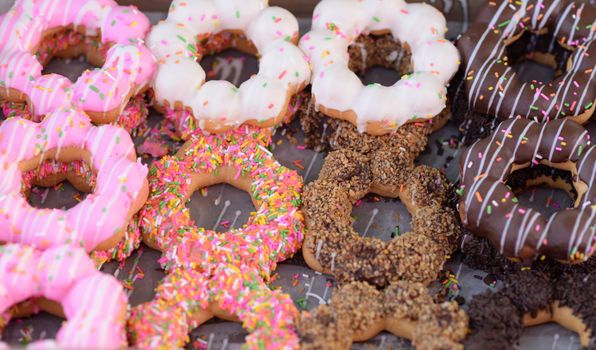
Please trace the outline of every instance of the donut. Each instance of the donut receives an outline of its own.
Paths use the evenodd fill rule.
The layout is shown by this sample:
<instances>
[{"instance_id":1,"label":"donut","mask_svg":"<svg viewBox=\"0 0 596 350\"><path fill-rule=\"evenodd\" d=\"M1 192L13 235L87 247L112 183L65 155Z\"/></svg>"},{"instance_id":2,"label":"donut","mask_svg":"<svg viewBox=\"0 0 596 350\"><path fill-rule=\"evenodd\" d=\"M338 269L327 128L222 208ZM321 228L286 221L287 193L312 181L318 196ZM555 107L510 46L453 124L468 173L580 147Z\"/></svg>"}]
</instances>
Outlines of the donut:
<instances>
[{"instance_id":1,"label":"donut","mask_svg":"<svg viewBox=\"0 0 596 350\"><path fill-rule=\"evenodd\" d=\"M159 65L153 85L155 96L155 107L176 119L179 132L186 137L196 128L213 133L219 133L246 124L263 127L271 127L284 121L288 115L288 106L292 96L306 86L310 79L310 67L304 55L296 45L298 38L298 21L289 11L278 7L268 7L266 0L206 0L189 2L185 0L174 0L170 8L167 19L154 26L147 39L148 45L158 60ZM259 57L259 72L237 87L225 80L206 81L206 74L198 63L205 55L220 52L230 47Z\"/></svg>"},{"instance_id":2,"label":"donut","mask_svg":"<svg viewBox=\"0 0 596 350\"><path fill-rule=\"evenodd\" d=\"M35 310L20 310L19 313L32 313L44 310L66 319L59 330L55 340L45 340L29 344L33 348L88 348L119 349L127 346L125 327L127 307L127 296L118 280L110 275L99 272L87 255L84 249L70 245L60 245L41 251L30 246L18 244L0 245L0 315L0 328L4 327L12 317L9 307L32 298L37 298Z\"/></svg>"},{"instance_id":3,"label":"donut","mask_svg":"<svg viewBox=\"0 0 596 350\"><path fill-rule=\"evenodd\" d=\"M313 270L333 275L339 282L364 281L381 288L400 280L428 283L436 278L447 256L455 249L461 229L455 211L446 206L449 189L448 180L437 170L424 165L414 166L414 159L426 147L427 136L431 129L428 124L409 124L398 129L394 135L364 137L352 126L352 133L362 137L340 138L333 142L343 145L328 154L317 180L306 185L303 194L303 210L307 229L302 252L306 262ZM412 232L402 234L386 243L376 238L362 237L353 229L351 216L352 206L367 193L375 193L385 197L398 198L405 204L412 217Z\"/></svg>"},{"instance_id":4,"label":"donut","mask_svg":"<svg viewBox=\"0 0 596 350\"><path fill-rule=\"evenodd\" d=\"M593 287L596 281L593 275L596 267L596 260L592 258L581 264L571 265L563 264L547 259L543 261L535 260L530 267L513 262L499 254L497 250L486 244L485 239L477 237L470 238L463 247L463 253L473 268L490 271L504 281L497 291L489 291L476 295L469 304L468 313L472 332L465 345L471 349L490 349L514 347L523 332L523 328L550 322L554 322L578 334L583 347L592 346L595 342L596 321L595 317L596 304L590 294L585 292Z\"/></svg>"},{"instance_id":5,"label":"donut","mask_svg":"<svg viewBox=\"0 0 596 350\"><path fill-rule=\"evenodd\" d=\"M307 55L313 67L311 89L315 102L316 109L330 117L345 120L357 126L359 131L375 135L381 135L391 133L404 124L433 118L446 108L446 84L456 72L459 65L459 53L453 44L445 39L446 20L438 10L427 4L407 4L401 0L378 1L374 0L322 0L314 10L312 30L301 38L300 46ZM392 86L385 87L378 84L364 85L358 77L350 68L350 57L346 54L360 36L376 36L388 34L401 43L396 45L395 57L402 50L406 50L411 56L408 73Z\"/></svg>"},{"instance_id":6,"label":"donut","mask_svg":"<svg viewBox=\"0 0 596 350\"><path fill-rule=\"evenodd\" d=\"M0 17L0 99L8 102L27 103L30 116L36 120L59 108L77 107L85 111L96 124L113 123L126 107L130 99L147 90L156 68L156 62L142 40L149 29L149 20L134 7L121 7L111 0L44 0L40 1L20 0L5 14ZM77 57L84 53L88 61L99 68L85 71L74 84L67 78L58 74L42 74L43 67L54 57Z\"/></svg>"},{"instance_id":7,"label":"donut","mask_svg":"<svg viewBox=\"0 0 596 350\"><path fill-rule=\"evenodd\" d=\"M470 112L475 112L470 118L476 118L480 115L490 115L502 120L519 116L541 122L563 118L567 118L582 124L586 123L594 112L596 97L595 67L596 63L596 47L594 43L596 28L596 8L580 1L564 0L531 0L514 3L502 0L486 2L470 29L458 40L457 45L463 57L463 82L466 90L462 94ZM552 81L533 80L528 82L521 79L514 65L519 58L526 54L528 50L533 51L532 59L549 66L559 73Z\"/></svg>"},{"instance_id":8,"label":"donut","mask_svg":"<svg viewBox=\"0 0 596 350\"><path fill-rule=\"evenodd\" d=\"M302 181L299 175L276 162L266 147L270 142L270 132L253 127L246 126L218 135L193 135L175 156L167 156L152 165L149 173L150 197L140 213L140 223L143 240L147 245L164 253L163 264L167 274L157 290L156 299L133 308L129 324L129 331L134 346L142 348L181 347L188 342L188 332L214 316L229 320L240 320L250 333L246 340L246 347L270 349L295 348L298 340L292 323L299 314L291 298L279 291L271 291L266 283L277 263L293 255L300 247L302 240L303 218L299 209ZM196 226L185 204L195 190L222 182L232 185L249 193L256 209L245 225L221 234Z\"/></svg>"},{"instance_id":9,"label":"donut","mask_svg":"<svg viewBox=\"0 0 596 350\"><path fill-rule=\"evenodd\" d=\"M74 243L84 247L86 251L107 250L116 246L121 240L132 217L141 207L147 197L148 189L146 166L137 161L133 143L129 134L119 127L108 125L96 127L91 124L87 115L75 108L49 113L41 123L36 123L20 118L7 119L0 127L0 163L3 169L3 176L0 182L0 242L20 243L43 249L60 244ZM48 160L63 162L84 161L96 176L93 192L75 206L67 210L33 208L23 195L23 175L36 169ZM57 174L51 181L55 183L71 177L68 172Z\"/></svg>"},{"instance_id":10,"label":"donut","mask_svg":"<svg viewBox=\"0 0 596 350\"><path fill-rule=\"evenodd\" d=\"M50 187L54 186L67 179L78 191L90 194L97 183L97 177L93 170L84 161L62 162L58 162L54 160L47 160L35 169L23 173L22 177L23 179L21 191L26 199L33 186ZM116 246L107 250L100 251L98 250L91 252L90 256L98 268L110 260L122 261L129 257L135 249L139 248L141 242L137 214L130 221L122 239Z\"/></svg>"},{"instance_id":11,"label":"donut","mask_svg":"<svg viewBox=\"0 0 596 350\"><path fill-rule=\"evenodd\" d=\"M593 254L594 232L592 226L596 224L595 209L591 202L596 194L592 185L594 181L596 154L591 146L587 130L580 125L566 119L554 120L544 125L521 117L503 121L491 136L478 141L463 152L459 164L461 177L459 209L462 224L473 234L488 238L501 254L511 258L531 259L542 255L570 263L584 261ZM559 211L547 219L536 210L521 205L512 190L507 185L507 180L512 172L537 165L543 165L571 172L573 189L578 193L573 208ZM565 184L542 177L534 179L533 184L545 184L555 187L570 190Z\"/></svg>"},{"instance_id":12,"label":"donut","mask_svg":"<svg viewBox=\"0 0 596 350\"><path fill-rule=\"evenodd\" d=\"M301 339L301 349L330 349L328 350L349 349L354 341L365 341L386 330L397 336L412 340L415 347L420 350L431 349L463 349L461 342L467 334L468 320L464 311L460 309L456 303L447 302L436 304L423 284L399 281L391 284L383 290L378 290L365 282L352 282L335 289L330 304L318 306L313 312L303 312L296 326Z\"/></svg>"}]
</instances>

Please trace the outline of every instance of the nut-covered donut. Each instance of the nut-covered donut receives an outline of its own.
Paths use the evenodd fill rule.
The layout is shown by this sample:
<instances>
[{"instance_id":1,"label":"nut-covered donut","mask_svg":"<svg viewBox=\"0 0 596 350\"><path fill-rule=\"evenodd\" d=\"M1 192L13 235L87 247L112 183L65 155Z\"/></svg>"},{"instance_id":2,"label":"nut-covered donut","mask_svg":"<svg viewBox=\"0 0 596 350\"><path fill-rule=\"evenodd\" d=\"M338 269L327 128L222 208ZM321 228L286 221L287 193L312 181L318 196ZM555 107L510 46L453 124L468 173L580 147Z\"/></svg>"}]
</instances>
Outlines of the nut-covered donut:
<instances>
[{"instance_id":1,"label":"nut-covered donut","mask_svg":"<svg viewBox=\"0 0 596 350\"><path fill-rule=\"evenodd\" d=\"M469 108L476 112L495 116L500 120L521 116L539 121L569 118L582 124L586 122L594 112L596 99L596 45L593 41L596 37L596 8L584 2L569 0L532 0L517 2L499 0L488 1L478 16L476 22L458 41L457 45L463 57L465 87ZM514 66L514 57L508 57L510 48L518 41L528 41L528 47L535 49L533 58L563 72L551 82L536 81L523 82ZM572 53L563 53L560 63L553 59L557 45ZM551 38L530 41L523 33L544 36L548 34Z\"/></svg>"},{"instance_id":2,"label":"nut-covered donut","mask_svg":"<svg viewBox=\"0 0 596 350\"><path fill-rule=\"evenodd\" d=\"M173 115L179 132L184 135L196 128L215 133L235 128L244 123L262 127L269 127L280 123L286 118L291 97L305 87L310 79L310 68L303 53L296 45L298 38L298 21L289 11L278 7L269 7L265 0L212 0L190 1L176 0L171 5L167 19L154 27L148 37L148 45L160 62L153 86L157 108ZM220 80L206 82L206 74L198 62L206 55L227 49L234 48L259 57L259 72L237 88L229 82Z\"/></svg>"},{"instance_id":3,"label":"nut-covered donut","mask_svg":"<svg viewBox=\"0 0 596 350\"><path fill-rule=\"evenodd\" d=\"M146 178L147 170L146 166L137 161L133 143L129 135L121 128L112 125L92 126L86 114L73 109L49 113L41 123L36 123L20 118L7 119L0 126L0 163L4 169L0 187L0 242L23 243L42 249L64 243L74 243L84 247L86 251L105 250L115 247L122 238L132 217L141 207L147 197L148 187ZM67 210L53 209L40 209L32 207L22 193L23 174L39 168L47 159L62 162L84 161L97 175L93 192L75 206ZM68 178L69 174L63 173L55 180L59 181Z\"/></svg>"},{"instance_id":4,"label":"nut-covered donut","mask_svg":"<svg viewBox=\"0 0 596 350\"><path fill-rule=\"evenodd\" d=\"M142 40L149 29L149 20L134 7L121 7L111 0L45 0L39 1L24 0L16 2L8 12L0 17L0 99L12 102L27 102L31 116L38 119L52 111L65 107L77 107L83 110L97 123L103 124L115 121L125 108L131 98L145 90L153 76L156 64L150 52L143 44ZM43 65L47 64L53 56L75 57L86 53L88 61L101 68L85 71L73 85L66 77L56 74L42 75Z\"/></svg>"},{"instance_id":5,"label":"nut-covered donut","mask_svg":"<svg viewBox=\"0 0 596 350\"><path fill-rule=\"evenodd\" d=\"M299 175L276 162L266 147L270 141L270 132L253 127L245 127L218 135L202 136L194 135L174 157L165 157L152 166L149 177L151 191L149 199L140 214L141 228L144 242L163 252L167 276L157 289L156 299L135 308L129 321L129 328L134 345L143 348L182 346L188 341L188 332L216 315L221 318L241 321L250 334L247 338L247 347L273 349L297 347L298 339L292 324L299 313L289 296L278 291L271 291L266 283L277 263L293 255L299 248L302 240L303 218L299 210L302 181ZM249 193L256 209L243 227L220 233L196 227L185 204L195 190L222 182L230 184Z\"/></svg>"},{"instance_id":6,"label":"nut-covered donut","mask_svg":"<svg viewBox=\"0 0 596 350\"><path fill-rule=\"evenodd\" d=\"M430 127L411 125L398 129L398 134L376 137L379 147L367 153L361 153L349 148L340 149L329 153L317 180L305 186L303 197L303 209L307 230L303 250L304 257L308 265L317 271L333 274L340 282L355 281L366 281L381 288L399 280L427 283L435 279L445 260L455 247L460 228L456 218L456 213L445 205L449 186L448 182L438 170L425 166L414 166L414 158L424 147ZM367 193L373 193L392 198L399 197L413 217L412 232L403 234L386 243L376 238L362 237L353 229L351 221L352 206Z\"/></svg>"},{"instance_id":7,"label":"nut-covered donut","mask_svg":"<svg viewBox=\"0 0 596 350\"><path fill-rule=\"evenodd\" d=\"M446 108L446 84L457 71L459 64L459 53L453 44L445 39L446 20L438 10L427 4L407 4L402 0L377 1L373 0L324 0L319 3L314 11L312 30L301 38L300 46L307 55L313 67L312 90L317 109L331 117L346 120L357 126L359 131L375 135L381 135L393 132L403 124L432 118ZM376 84L364 86L359 78L350 68L349 46L355 43L360 35L381 35L389 33L400 42L402 47L411 52L411 72L392 86L387 87Z\"/></svg>"},{"instance_id":8,"label":"nut-covered donut","mask_svg":"<svg viewBox=\"0 0 596 350\"><path fill-rule=\"evenodd\" d=\"M66 318L59 331L55 340L45 340L33 343L30 347L41 348L87 348L120 349L127 346L125 327L127 307L127 296L118 280L110 275L99 272L82 248L69 245L56 246L42 252L30 246L15 244L0 245L0 331L12 317L10 307L35 297L35 308L28 310L18 310L18 314L27 314L44 310ZM4 345L0 340L0 346Z\"/></svg>"},{"instance_id":9,"label":"nut-covered donut","mask_svg":"<svg viewBox=\"0 0 596 350\"><path fill-rule=\"evenodd\" d=\"M577 123L564 119L542 124L523 118L514 118L501 123L490 137L480 140L465 150L460 159L461 184L459 208L463 225L474 234L488 238L500 253L508 257L530 259L542 255L563 261L576 262L588 259L593 252L596 220L596 210L592 203L596 189L594 185L596 157L595 147L591 147L587 130ZM570 171L577 198L573 208L559 211L547 219L539 212L520 204L513 191L505 184L512 172L539 164ZM558 187L557 183L539 178L537 184L545 183Z\"/></svg>"},{"instance_id":10,"label":"nut-covered donut","mask_svg":"<svg viewBox=\"0 0 596 350\"><path fill-rule=\"evenodd\" d=\"M360 282L352 282L335 290L330 304L320 306L313 311L303 313L297 325L301 343L301 349L334 349L349 349L353 341L362 341L370 339L385 329L398 336L412 340L417 349L464 349L460 342L466 337L468 320L463 310L459 309L456 303L445 302L436 305L424 284L401 281L391 284L381 291L366 283Z\"/></svg>"}]
</instances>

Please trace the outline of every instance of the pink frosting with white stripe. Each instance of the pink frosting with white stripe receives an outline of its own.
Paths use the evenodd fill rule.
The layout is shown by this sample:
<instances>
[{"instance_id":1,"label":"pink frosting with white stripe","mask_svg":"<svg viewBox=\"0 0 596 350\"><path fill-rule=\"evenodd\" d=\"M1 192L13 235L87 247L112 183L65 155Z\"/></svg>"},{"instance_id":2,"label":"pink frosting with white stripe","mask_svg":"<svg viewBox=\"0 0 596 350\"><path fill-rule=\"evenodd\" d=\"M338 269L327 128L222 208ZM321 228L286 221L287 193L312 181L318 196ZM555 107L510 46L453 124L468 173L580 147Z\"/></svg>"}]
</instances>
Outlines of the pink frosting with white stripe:
<instances>
[{"instance_id":1,"label":"pink frosting with white stripe","mask_svg":"<svg viewBox=\"0 0 596 350\"><path fill-rule=\"evenodd\" d=\"M40 348L92 348L113 349L126 347L125 320L127 304L127 297L120 283L113 276L99 272L94 268L94 264L83 249L70 245L57 246L42 252L30 246L15 244L0 245L0 314L8 311L10 307L31 298L42 297L60 303L67 319L58 333L55 341L48 340L32 343L29 347ZM0 341L0 347L4 344Z\"/></svg>"},{"instance_id":2,"label":"pink frosting with white stripe","mask_svg":"<svg viewBox=\"0 0 596 350\"><path fill-rule=\"evenodd\" d=\"M112 0L22 0L16 2L8 12L0 17L0 78L0 89L16 89L29 97L35 116L43 115L57 107L69 107L74 105L88 112L109 112L120 106L122 111L126 103L125 98L136 94L150 82L156 69L156 62L149 50L145 47L142 40L151 26L147 17L133 6L125 7L119 6ZM88 35L93 36L100 35L103 44L115 45L108 51L105 66L84 73L71 88L75 92L75 96L61 94L66 78L43 79L42 67L34 54L42 39L42 33L50 29L69 26L84 26ZM43 96L50 93L50 97Z\"/></svg>"},{"instance_id":3,"label":"pink frosting with white stripe","mask_svg":"<svg viewBox=\"0 0 596 350\"><path fill-rule=\"evenodd\" d=\"M88 117L80 111L70 109L48 114L42 123L37 124L21 118L7 119L0 127L0 164L3 168L3 176L0 180L0 241L27 244L43 249L60 244L75 242L90 252L102 242L112 237L118 231L126 229L130 213L133 209L139 195L146 184L147 166L135 161L136 156L133 143L130 136L124 129L110 125L96 127L90 124ZM56 149L57 159L65 148L79 150L90 155L90 164L97 173L97 183L93 192L75 206L67 210L53 209L40 209L32 207L20 192L22 183L22 171L19 167L20 163L38 156L42 159L48 158L46 152Z\"/></svg>"}]
</instances>

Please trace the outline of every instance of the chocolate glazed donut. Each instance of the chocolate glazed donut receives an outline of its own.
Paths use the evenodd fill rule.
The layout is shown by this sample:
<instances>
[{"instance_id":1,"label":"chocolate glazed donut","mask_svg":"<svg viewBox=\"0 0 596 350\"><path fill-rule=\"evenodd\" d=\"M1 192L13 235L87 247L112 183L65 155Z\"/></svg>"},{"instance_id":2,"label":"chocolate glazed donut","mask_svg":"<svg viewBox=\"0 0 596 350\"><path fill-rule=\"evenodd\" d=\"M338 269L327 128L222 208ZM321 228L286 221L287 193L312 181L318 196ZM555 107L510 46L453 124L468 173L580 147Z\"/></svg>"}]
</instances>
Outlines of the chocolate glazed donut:
<instances>
[{"instance_id":1,"label":"chocolate glazed donut","mask_svg":"<svg viewBox=\"0 0 596 350\"><path fill-rule=\"evenodd\" d=\"M577 1L561 0L525 0L518 2L498 0L488 2L475 23L459 40L457 45L462 54L464 62L464 78L469 109L482 114L497 116L499 120L520 116L541 121L568 117L579 123L584 124L594 112L596 99L596 83L594 79L596 72L596 10L594 6ZM530 50L534 51L534 59L549 65L564 73L550 82L524 82L519 77L508 54L508 46L521 39L524 32L542 36L548 34L551 38L540 37L535 41L530 40L527 45ZM565 62L559 63L551 55L556 54L556 46L562 49L557 57Z\"/></svg>"},{"instance_id":2,"label":"chocolate glazed donut","mask_svg":"<svg viewBox=\"0 0 596 350\"><path fill-rule=\"evenodd\" d=\"M517 257L529 259L543 254L554 259L567 262L585 261L592 253L596 224L596 206L591 203L596 195L596 186L591 186L595 179L596 151L591 147L587 131L580 125L566 119L540 124L526 119L516 118L501 123L492 135L475 143L464 152L460 160L461 183L459 209L463 224L470 232L489 239L501 254L511 258ZM542 164L570 172L577 197L573 208L557 212L547 220L543 215L533 209L520 205L511 188L506 185L507 178L514 171L538 164ZM537 179L539 183L545 183L543 179Z\"/></svg>"}]
</instances>

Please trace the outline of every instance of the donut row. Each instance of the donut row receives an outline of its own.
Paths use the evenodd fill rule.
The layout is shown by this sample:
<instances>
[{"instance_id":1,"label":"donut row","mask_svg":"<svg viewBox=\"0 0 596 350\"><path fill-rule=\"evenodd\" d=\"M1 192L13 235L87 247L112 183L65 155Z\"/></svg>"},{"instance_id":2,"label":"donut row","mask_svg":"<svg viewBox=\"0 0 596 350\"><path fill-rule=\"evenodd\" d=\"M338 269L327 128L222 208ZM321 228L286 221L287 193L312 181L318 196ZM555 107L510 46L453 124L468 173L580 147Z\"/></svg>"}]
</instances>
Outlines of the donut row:
<instances>
[{"instance_id":1,"label":"donut row","mask_svg":"<svg viewBox=\"0 0 596 350\"><path fill-rule=\"evenodd\" d=\"M300 38L297 19L285 9L269 6L266 0L173 0L167 18L151 28L147 17L132 6L120 6L113 0L18 0L0 19L0 99L6 119L0 125L0 310L0 329L12 319L43 310L66 318L55 340L31 344L43 348L122 348L128 344L141 348L179 348L189 342L189 332L214 317L241 322L248 333L245 346L252 349L348 349L353 341L366 340L385 330L408 339L419 349L460 349L468 331L468 318L455 302L439 302L427 290L458 246L463 228L488 239L501 254L515 261L555 259L565 263L583 263L593 255L596 221L592 190L596 152L584 127L596 108L595 53L596 8L573 0L491 1L455 45L445 38L448 23L441 12L427 4L409 4L402 0L322 0L314 10L311 30ZM414 163L427 145L429 135L444 126L451 113L503 121L500 125L469 136L478 140L461 155L458 213L450 206L452 187L439 170ZM244 226L221 233L196 226L186 205L194 191L223 182L249 193L256 210ZM293 256L301 247L304 260L313 270L332 275L340 285L329 304L302 314L290 296L267 286L278 263ZM125 260L142 242L164 254L159 262L166 273L152 301L130 308L122 284L96 269L108 260ZM303 178L274 159L270 149L272 129L297 116L309 141L318 140L321 148L331 150L317 179L303 188ZM389 242L361 236L352 228L351 209L368 192L403 201L412 216L412 232L397 235ZM514 171L541 166L570 171L570 181L539 173L532 181L566 188L576 197L574 207L547 218L521 205L507 182ZM137 155L132 134L144 123L149 103L175 126L177 136L185 141L176 154L145 165ZM209 80L199 63L204 57L231 48L259 57L259 71L239 86L220 80ZM33 186L52 186L66 180L88 195L71 209L43 209L32 206L26 196ZM590 317L539 276L532 276L538 288L544 284L552 289L526 324L559 317L566 307L587 323ZM97 68L85 71L74 83L60 74L43 74L52 58L74 58L84 55ZM557 76L552 82L523 81L513 63L529 55L553 68ZM403 76L394 85L363 84L360 75L377 64L396 70ZM518 285L510 281L497 297L523 319L526 308L513 292ZM476 338L490 335L478 325L492 308L473 304L469 312Z\"/></svg>"}]
</instances>

